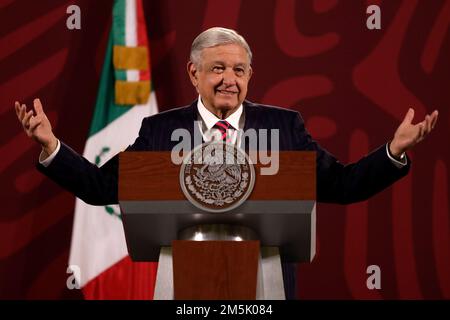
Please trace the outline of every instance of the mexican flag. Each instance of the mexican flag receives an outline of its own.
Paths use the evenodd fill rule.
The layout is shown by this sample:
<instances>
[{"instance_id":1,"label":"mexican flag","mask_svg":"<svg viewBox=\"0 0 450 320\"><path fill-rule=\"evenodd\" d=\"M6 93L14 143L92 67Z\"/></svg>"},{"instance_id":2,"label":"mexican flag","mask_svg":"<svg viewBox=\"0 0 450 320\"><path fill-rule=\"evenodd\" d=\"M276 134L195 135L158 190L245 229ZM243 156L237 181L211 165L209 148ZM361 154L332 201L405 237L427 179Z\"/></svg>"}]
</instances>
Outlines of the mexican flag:
<instances>
[{"instance_id":1,"label":"mexican flag","mask_svg":"<svg viewBox=\"0 0 450 320\"><path fill-rule=\"evenodd\" d=\"M113 24L109 38L94 112L89 135L84 151L84 156L99 167L135 141L143 118L158 112L155 94L151 91L149 46L143 9L142 0L115 0L113 7ZM120 212L119 205L99 206L91 206L78 199L76 201L69 265L77 267L79 272L73 272L77 285L81 287L86 299L152 299L157 267L157 263L133 263L128 255Z\"/></svg>"}]
</instances>

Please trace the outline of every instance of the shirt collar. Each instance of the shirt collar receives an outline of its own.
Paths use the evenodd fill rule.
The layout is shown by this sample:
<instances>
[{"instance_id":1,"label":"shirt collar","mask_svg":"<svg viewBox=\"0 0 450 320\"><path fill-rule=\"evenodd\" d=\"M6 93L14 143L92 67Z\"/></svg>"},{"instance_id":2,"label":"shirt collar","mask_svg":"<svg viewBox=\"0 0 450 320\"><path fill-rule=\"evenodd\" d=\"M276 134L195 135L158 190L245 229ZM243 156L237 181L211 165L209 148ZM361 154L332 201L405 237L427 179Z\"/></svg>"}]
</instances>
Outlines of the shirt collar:
<instances>
[{"instance_id":1,"label":"shirt collar","mask_svg":"<svg viewBox=\"0 0 450 320\"><path fill-rule=\"evenodd\" d=\"M216 121L222 120L215 115L206 108L202 102L200 96L199 96L197 104L198 111L203 122L207 130L209 130L218 122ZM240 129L240 122L241 116L243 112L243 105L241 104L236 111L231 114L228 118L224 119L226 121L235 129Z\"/></svg>"}]
</instances>

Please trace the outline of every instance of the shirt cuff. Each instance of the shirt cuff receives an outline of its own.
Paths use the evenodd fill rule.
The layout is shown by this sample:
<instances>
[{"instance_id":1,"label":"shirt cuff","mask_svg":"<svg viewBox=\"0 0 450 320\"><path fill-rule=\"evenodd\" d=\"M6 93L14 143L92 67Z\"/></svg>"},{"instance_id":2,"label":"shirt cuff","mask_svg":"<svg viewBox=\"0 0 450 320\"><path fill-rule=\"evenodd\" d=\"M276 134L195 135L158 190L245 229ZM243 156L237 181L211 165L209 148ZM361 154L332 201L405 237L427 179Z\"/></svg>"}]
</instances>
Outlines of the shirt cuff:
<instances>
[{"instance_id":1,"label":"shirt cuff","mask_svg":"<svg viewBox=\"0 0 450 320\"><path fill-rule=\"evenodd\" d=\"M387 143L386 146L386 152L388 156L388 157L395 166L400 169L407 165L407 158L405 152L402 153L399 158L400 158L399 160L395 159L391 154L389 150L389 143Z\"/></svg>"},{"instance_id":2,"label":"shirt cuff","mask_svg":"<svg viewBox=\"0 0 450 320\"><path fill-rule=\"evenodd\" d=\"M42 160L41 160L43 156L43 151L41 151L39 158L39 163L45 167L48 167L51 163L59 151L61 146L59 139L57 141L57 146L53 153L49 155L46 159Z\"/></svg>"}]
</instances>

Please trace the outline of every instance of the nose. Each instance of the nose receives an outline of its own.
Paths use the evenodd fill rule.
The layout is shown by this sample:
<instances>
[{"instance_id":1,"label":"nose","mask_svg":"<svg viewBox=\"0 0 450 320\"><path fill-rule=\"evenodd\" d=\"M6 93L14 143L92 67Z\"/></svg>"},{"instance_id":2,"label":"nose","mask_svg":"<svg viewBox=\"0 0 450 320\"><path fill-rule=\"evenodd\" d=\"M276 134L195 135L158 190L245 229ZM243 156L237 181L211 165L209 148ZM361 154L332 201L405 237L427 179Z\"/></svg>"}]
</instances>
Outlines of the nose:
<instances>
[{"instance_id":1,"label":"nose","mask_svg":"<svg viewBox=\"0 0 450 320\"><path fill-rule=\"evenodd\" d=\"M223 78L223 84L227 86L232 86L236 84L236 76L234 72L231 68L226 68L222 74Z\"/></svg>"}]
</instances>

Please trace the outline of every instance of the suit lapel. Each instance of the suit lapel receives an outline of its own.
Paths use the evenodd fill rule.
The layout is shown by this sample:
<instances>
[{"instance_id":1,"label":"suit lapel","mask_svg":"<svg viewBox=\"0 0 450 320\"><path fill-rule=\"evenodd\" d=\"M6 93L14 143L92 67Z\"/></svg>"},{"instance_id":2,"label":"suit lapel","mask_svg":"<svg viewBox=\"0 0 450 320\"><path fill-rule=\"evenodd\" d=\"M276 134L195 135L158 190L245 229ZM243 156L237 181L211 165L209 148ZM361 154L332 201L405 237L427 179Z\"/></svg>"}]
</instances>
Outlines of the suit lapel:
<instances>
[{"instance_id":1,"label":"suit lapel","mask_svg":"<svg viewBox=\"0 0 450 320\"><path fill-rule=\"evenodd\" d=\"M244 107L245 117L244 132L248 130L249 129L259 129L261 125L261 121L260 116L262 114L257 112L257 111L259 107L250 102L246 100L245 100L243 104Z\"/></svg>"},{"instance_id":2,"label":"suit lapel","mask_svg":"<svg viewBox=\"0 0 450 320\"><path fill-rule=\"evenodd\" d=\"M182 120L181 127L186 129L189 131L191 139L191 146L196 147L194 137L198 127L196 121L198 120L197 117L198 114L197 109L197 101L196 99L193 103L182 111L181 122ZM199 132L196 133L199 134Z\"/></svg>"}]
</instances>

